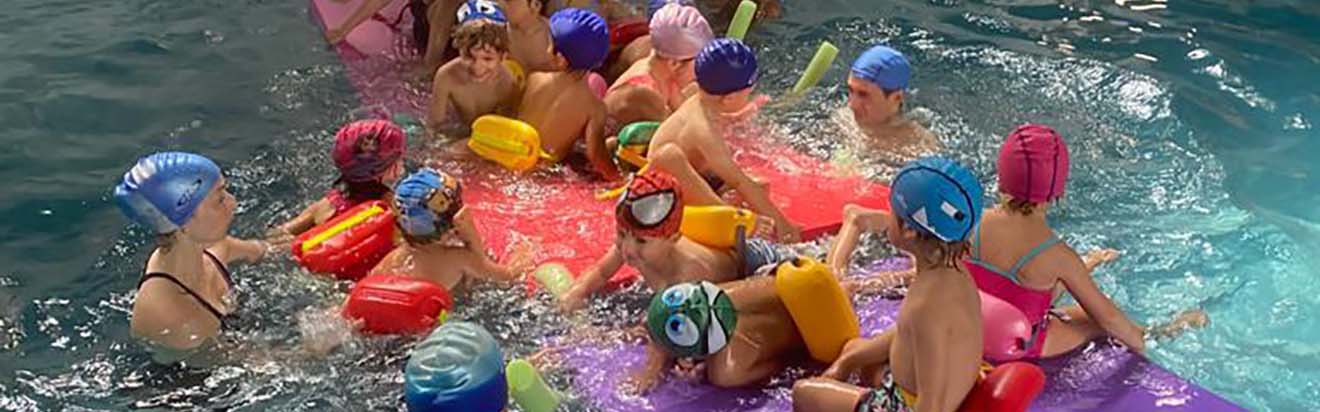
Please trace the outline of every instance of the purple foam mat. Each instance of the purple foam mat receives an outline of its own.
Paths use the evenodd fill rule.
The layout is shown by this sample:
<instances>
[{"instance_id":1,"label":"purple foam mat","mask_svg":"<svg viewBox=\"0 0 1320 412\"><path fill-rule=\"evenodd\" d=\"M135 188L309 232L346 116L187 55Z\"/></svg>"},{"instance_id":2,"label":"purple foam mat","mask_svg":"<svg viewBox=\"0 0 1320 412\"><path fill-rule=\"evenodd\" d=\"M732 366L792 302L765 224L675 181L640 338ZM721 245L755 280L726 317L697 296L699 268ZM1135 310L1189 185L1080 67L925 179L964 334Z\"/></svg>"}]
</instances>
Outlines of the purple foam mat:
<instances>
[{"instance_id":1,"label":"purple foam mat","mask_svg":"<svg viewBox=\"0 0 1320 412\"><path fill-rule=\"evenodd\" d=\"M1090 343L1067 355L1042 361L1041 366L1047 376L1046 389L1029 409L1036 412L1109 411L1116 412L1225 412L1245 410L1199 386L1181 378L1141 356L1129 352L1105 339ZM605 412L791 412L790 388L795 379L818 372L822 365L804 365L779 374L768 385L758 388L726 389L670 378L643 397L632 396L620 389L632 373L641 368L645 360L644 346L620 343L614 346L579 346L564 352L564 364L575 372L573 391ZM894 323L900 301L878 298L858 302L857 308L864 335L874 335ZM900 259L886 259L869 267L867 273L904 269L908 263Z\"/></svg>"}]
</instances>

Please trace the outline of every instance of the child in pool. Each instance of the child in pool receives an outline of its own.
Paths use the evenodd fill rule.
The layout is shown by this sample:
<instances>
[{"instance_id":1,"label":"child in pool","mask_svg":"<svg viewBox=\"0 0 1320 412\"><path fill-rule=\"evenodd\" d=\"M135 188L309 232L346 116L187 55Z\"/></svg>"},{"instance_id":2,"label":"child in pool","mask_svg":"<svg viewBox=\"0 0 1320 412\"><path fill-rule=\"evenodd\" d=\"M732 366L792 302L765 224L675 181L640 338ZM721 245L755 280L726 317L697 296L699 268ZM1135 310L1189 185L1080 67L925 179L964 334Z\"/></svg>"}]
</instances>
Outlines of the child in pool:
<instances>
[{"instance_id":1,"label":"child in pool","mask_svg":"<svg viewBox=\"0 0 1320 412\"><path fill-rule=\"evenodd\" d=\"M406 11L411 13L413 19L412 30L412 41L417 53L423 57L423 73L433 73L443 63L448 49L451 32L456 22L455 14L465 0L408 0ZM397 25L403 14L389 18L377 14L395 0L365 0L339 27L327 29L326 34L327 39L332 45L342 41L358 26L369 19L375 18L383 20L392 25ZM347 0L334 0L340 3Z\"/></svg>"},{"instance_id":2,"label":"child in pool","mask_svg":"<svg viewBox=\"0 0 1320 412\"><path fill-rule=\"evenodd\" d=\"M134 300L130 324L132 335L149 343L159 350L154 358L164 362L174 361L211 342L218 337L237 305L232 298L234 283L226 265L235 261L256 261L265 257L272 246L262 241L242 240L227 235L236 207L234 196L227 191L219 167L209 159L192 153L164 152L140 159L114 190L114 201L124 214L135 222L152 230L157 236L158 246L149 257Z\"/></svg>"},{"instance_id":3,"label":"child in pool","mask_svg":"<svg viewBox=\"0 0 1320 412\"><path fill-rule=\"evenodd\" d=\"M561 301L561 308L570 311L580 308L591 294L598 290L625 264L639 270L646 285L653 290L662 290L679 282L698 281L726 282L749 276L763 268L775 265L792 257L788 252L760 238L749 239L740 249L723 250L706 246L685 237L679 231L682 222L684 205L677 181L667 173L656 169L651 169L633 177L615 210L618 232L615 243L599 261L579 277Z\"/></svg>"},{"instance_id":4,"label":"child in pool","mask_svg":"<svg viewBox=\"0 0 1320 412\"><path fill-rule=\"evenodd\" d=\"M615 136L621 127L640 121L662 121L690 96L683 92L695 81L694 62L695 58L702 48L713 39L713 34L707 22L695 7L671 4L656 12L650 21L651 38L655 45L653 53L635 64L620 76L607 93L604 100L607 110L606 136Z\"/></svg>"},{"instance_id":5,"label":"child in pool","mask_svg":"<svg viewBox=\"0 0 1320 412\"><path fill-rule=\"evenodd\" d=\"M372 270L370 274L405 274L441 285L453 293L462 287L464 280L481 279L503 282L514 282L531 267L525 253L516 253L509 265L500 265L489 258L483 240L477 232L473 220L461 201L461 186L455 178L429 168L423 168L402 180L395 189L394 199L397 223L405 242L390 253Z\"/></svg>"},{"instance_id":6,"label":"child in pool","mask_svg":"<svg viewBox=\"0 0 1320 412\"><path fill-rule=\"evenodd\" d=\"M499 0L499 5L508 18L509 47L511 56L520 64L527 73L559 70L554 63L554 53L550 51L552 44L547 8L542 0Z\"/></svg>"},{"instance_id":7,"label":"child in pool","mask_svg":"<svg viewBox=\"0 0 1320 412\"><path fill-rule=\"evenodd\" d=\"M304 209L301 214L289 221L272 229L267 235L273 239L287 239L307 231L364 202L375 200L386 200L390 198L390 187L404 172L402 156L406 143L406 134L400 127L387 120L364 120L351 123L340 129L336 135L332 156L340 175L335 181L331 190L321 199Z\"/></svg>"},{"instance_id":8,"label":"child in pool","mask_svg":"<svg viewBox=\"0 0 1320 412\"><path fill-rule=\"evenodd\" d=\"M1036 337L1027 346L1027 358L1049 357L1061 354L1105 333L1116 338L1134 352L1143 352L1147 333L1162 337L1171 336L1186 328L1203 326L1208 320L1200 310L1185 312L1169 324L1151 330L1133 323L1096 285L1087 266L1074 250L1061 241L1048 224L1046 215L1051 204L1063 196L1070 165L1066 144L1057 132L1046 126L1029 124L1017 128L1005 139L998 158L1000 205L987 211L982 225L974 234L971 252L967 267L980 289L1013 304L1035 322ZM1053 306L1058 285L1067 290L1081 304L1059 308ZM1106 250L1103 257L1114 259L1118 253Z\"/></svg>"},{"instance_id":9,"label":"child in pool","mask_svg":"<svg viewBox=\"0 0 1320 412\"><path fill-rule=\"evenodd\" d=\"M492 2L481 0L469 0L459 11L461 23L453 35L454 47L460 52L460 57L445 64L434 74L428 124L433 131L440 130L449 118L451 111L456 112L462 125L468 125L479 116L504 111L511 111L519 92L515 77L503 64L509 50L509 41L505 15Z\"/></svg>"},{"instance_id":10,"label":"child in pool","mask_svg":"<svg viewBox=\"0 0 1320 412\"><path fill-rule=\"evenodd\" d=\"M757 79L757 64L754 52L740 41L723 38L711 42L696 56L695 73L700 90L697 96L689 99L661 124L649 143L648 157L653 167L658 167L672 173L682 185L686 203L694 205L711 205L724 203L718 194L726 183L756 212L774 220L776 230L782 240L794 241L800 238L800 228L788 220L769 199L767 188L744 173L733 160L732 152L724 140L728 126L744 121L758 110L764 99L752 99L751 95Z\"/></svg>"},{"instance_id":11,"label":"child in pool","mask_svg":"<svg viewBox=\"0 0 1320 412\"><path fill-rule=\"evenodd\" d=\"M893 180L891 198L893 213L884 229L890 243L914 256L917 274L902 304L894 326L877 337L855 339L846 344L840 356L821 378L801 380L793 386L794 411L929 412L954 412L978 380L982 356L981 314L976 285L959 264L969 248L969 239L980 217L982 189L971 172L954 162L940 158L923 158L904 167ZM845 383L854 372L871 372L887 364L889 369L875 390ZM863 379L877 378L864 373Z\"/></svg>"},{"instance_id":12,"label":"child in pool","mask_svg":"<svg viewBox=\"0 0 1320 412\"><path fill-rule=\"evenodd\" d=\"M918 157L935 153L940 150L940 144L936 137L923 126L906 115L903 108L911 72L910 65L903 54L887 46L877 45L863 53L853 64L847 83L849 92L848 110L839 110L832 118L846 127L855 124L862 134L861 146L865 152L879 152L899 160L899 164Z\"/></svg>"},{"instance_id":13,"label":"child in pool","mask_svg":"<svg viewBox=\"0 0 1320 412\"><path fill-rule=\"evenodd\" d=\"M566 9L555 13L550 19L553 59L553 67L561 71L533 73L528 76L526 90L520 104L518 118L526 122L539 132L543 148L555 161L561 160L573 151L575 144L580 140L585 140L587 158L598 173L608 178L617 177L617 171L607 150L603 133L606 114L604 105L587 83L589 72L603 62L608 51L609 36L604 20L592 12L580 9Z\"/></svg>"}]
</instances>

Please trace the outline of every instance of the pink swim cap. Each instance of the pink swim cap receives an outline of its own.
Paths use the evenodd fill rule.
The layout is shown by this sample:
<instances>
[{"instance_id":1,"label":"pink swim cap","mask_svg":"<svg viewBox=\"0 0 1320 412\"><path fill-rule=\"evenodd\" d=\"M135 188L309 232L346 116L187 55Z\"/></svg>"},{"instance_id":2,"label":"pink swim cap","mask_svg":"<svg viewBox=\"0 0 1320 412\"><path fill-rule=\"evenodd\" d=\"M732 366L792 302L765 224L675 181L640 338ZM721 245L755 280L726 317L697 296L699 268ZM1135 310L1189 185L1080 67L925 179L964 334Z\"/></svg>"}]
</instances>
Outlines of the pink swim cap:
<instances>
[{"instance_id":1,"label":"pink swim cap","mask_svg":"<svg viewBox=\"0 0 1320 412\"><path fill-rule=\"evenodd\" d=\"M670 59L682 60L694 58L715 37L707 21L695 7L674 3L670 3L658 10L652 17L649 24L652 46L657 56Z\"/></svg>"},{"instance_id":2,"label":"pink swim cap","mask_svg":"<svg viewBox=\"0 0 1320 412\"><path fill-rule=\"evenodd\" d=\"M1034 124L1027 124L1018 127L1010 134L1002 145L998 160L999 191L1016 199L1037 203L1044 203L1058 199L1064 192L1070 165L1069 154L1065 143L1058 133L1047 126Z\"/></svg>"},{"instance_id":3,"label":"pink swim cap","mask_svg":"<svg viewBox=\"0 0 1320 412\"><path fill-rule=\"evenodd\" d=\"M354 182L369 181L379 178L402 157L406 139L405 132L398 126L388 120L364 120L351 123L338 130L332 156L336 166L345 180Z\"/></svg>"}]
</instances>

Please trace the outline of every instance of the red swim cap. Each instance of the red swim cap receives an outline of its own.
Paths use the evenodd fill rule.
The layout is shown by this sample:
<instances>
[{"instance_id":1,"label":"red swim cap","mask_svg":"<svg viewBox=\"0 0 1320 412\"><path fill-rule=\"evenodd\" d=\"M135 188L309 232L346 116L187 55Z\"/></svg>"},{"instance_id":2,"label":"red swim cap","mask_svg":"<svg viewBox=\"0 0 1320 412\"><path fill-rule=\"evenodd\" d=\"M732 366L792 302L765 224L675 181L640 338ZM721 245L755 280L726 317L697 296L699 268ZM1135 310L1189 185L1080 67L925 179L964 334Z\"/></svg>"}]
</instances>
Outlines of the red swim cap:
<instances>
[{"instance_id":1,"label":"red swim cap","mask_svg":"<svg viewBox=\"0 0 1320 412\"><path fill-rule=\"evenodd\" d=\"M1053 201L1061 197L1064 191L1070 167L1069 154L1065 143L1057 132L1046 126L1034 124L1027 124L1018 127L1010 134L1002 145L998 160L999 191L1016 199L1037 203L1043 203Z\"/></svg>"},{"instance_id":2,"label":"red swim cap","mask_svg":"<svg viewBox=\"0 0 1320 412\"><path fill-rule=\"evenodd\" d=\"M658 238L666 238L678 233L682 219L683 206L681 189L676 179L668 173L655 169L648 169L645 173L634 175L616 207L616 221L620 228L639 237Z\"/></svg>"},{"instance_id":3,"label":"red swim cap","mask_svg":"<svg viewBox=\"0 0 1320 412\"><path fill-rule=\"evenodd\" d=\"M332 156L336 166L345 180L356 182L377 180L402 157L406 138L404 131L398 126L388 120L364 120L351 123L338 130Z\"/></svg>"}]
</instances>

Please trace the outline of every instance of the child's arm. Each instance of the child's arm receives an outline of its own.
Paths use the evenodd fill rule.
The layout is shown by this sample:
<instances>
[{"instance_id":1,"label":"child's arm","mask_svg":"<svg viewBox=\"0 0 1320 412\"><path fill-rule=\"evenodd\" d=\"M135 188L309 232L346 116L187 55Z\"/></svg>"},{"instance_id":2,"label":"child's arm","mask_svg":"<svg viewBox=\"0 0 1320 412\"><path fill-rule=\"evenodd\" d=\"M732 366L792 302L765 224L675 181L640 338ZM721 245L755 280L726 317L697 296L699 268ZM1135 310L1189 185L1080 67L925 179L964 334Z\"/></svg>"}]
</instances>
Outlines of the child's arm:
<instances>
[{"instance_id":1,"label":"child's arm","mask_svg":"<svg viewBox=\"0 0 1320 412\"><path fill-rule=\"evenodd\" d=\"M306 208L296 217L285 223L273 228L272 233L267 234L268 237L280 237L285 234L292 236L297 236L315 227L317 223L316 219L322 210L330 207L328 199L322 198Z\"/></svg>"},{"instance_id":2,"label":"child's arm","mask_svg":"<svg viewBox=\"0 0 1320 412\"><path fill-rule=\"evenodd\" d=\"M1131 350L1138 353L1144 352L1144 329L1130 320L1098 287L1084 263L1071 248L1061 248L1068 256L1064 259L1052 259L1051 262L1058 262L1046 269L1059 274L1066 288L1075 298L1088 315L1106 332L1119 340Z\"/></svg>"},{"instance_id":3,"label":"child's arm","mask_svg":"<svg viewBox=\"0 0 1320 412\"><path fill-rule=\"evenodd\" d=\"M597 171L607 180L615 180L619 178L618 171L613 163L606 145L606 137L604 131L606 113L604 104L595 100L584 132L586 140L587 156Z\"/></svg>"},{"instance_id":4,"label":"child's arm","mask_svg":"<svg viewBox=\"0 0 1320 412\"><path fill-rule=\"evenodd\" d=\"M332 44L336 44L344 40L348 34L352 32L355 28L388 5L393 0L365 0L340 26L326 30L326 38Z\"/></svg>"},{"instance_id":5,"label":"child's arm","mask_svg":"<svg viewBox=\"0 0 1320 412\"><path fill-rule=\"evenodd\" d=\"M228 263L236 261L251 262L255 262L259 261L265 257L270 249L270 244L262 240L244 240L229 236L211 248L217 259L224 263Z\"/></svg>"},{"instance_id":6,"label":"child's arm","mask_svg":"<svg viewBox=\"0 0 1320 412\"><path fill-rule=\"evenodd\" d=\"M411 272L413 268L411 264L407 263L413 260L407 258L407 247L401 245L393 250L382 259L369 273L370 275L389 274L399 274Z\"/></svg>"},{"instance_id":7,"label":"child's arm","mask_svg":"<svg viewBox=\"0 0 1320 412\"><path fill-rule=\"evenodd\" d=\"M828 257L829 266L833 269L836 276L841 278L845 276L851 260L851 255L855 250L861 234L869 232L874 233L884 230L886 224L888 212L876 209L868 209L854 204L850 204L844 207L844 217L842 226L838 234L835 238Z\"/></svg>"},{"instance_id":8,"label":"child's arm","mask_svg":"<svg viewBox=\"0 0 1320 412\"><path fill-rule=\"evenodd\" d=\"M822 376L839 381L847 382L849 377L854 373L878 368L887 364L889 360L890 349L895 335L895 329L891 328L880 335L869 338L854 338L846 343L838 359L824 372ZM864 376L868 379L872 376Z\"/></svg>"},{"instance_id":9,"label":"child's arm","mask_svg":"<svg viewBox=\"0 0 1320 412\"><path fill-rule=\"evenodd\" d=\"M915 310L911 313L923 313L913 317L916 322L909 331L913 332L914 344L910 347L914 352L915 361L914 366L916 374L918 390L916 394L919 400L915 406L915 412L954 412L960 405L968 394L967 390L958 391L956 388L965 386L953 384L958 381L972 381L976 376L961 376L957 375L975 369L969 365L957 365L948 355L951 346L950 342L957 335L947 323L940 320L941 314L929 312L940 308L929 307L924 310ZM971 384L964 387L970 388Z\"/></svg>"},{"instance_id":10,"label":"child's arm","mask_svg":"<svg viewBox=\"0 0 1320 412\"><path fill-rule=\"evenodd\" d=\"M734 188L755 212L771 217L776 223L776 230L780 235L781 239L791 242L795 242L801 238L801 229L790 221L782 213L770 200L766 188L761 185L748 176L734 163L732 152L723 142L717 140L705 139L711 143L703 144L701 148L710 170Z\"/></svg>"},{"instance_id":11,"label":"child's arm","mask_svg":"<svg viewBox=\"0 0 1320 412\"><path fill-rule=\"evenodd\" d=\"M465 206L454 216L455 227L460 237L472 252L484 255L488 254L484 240L476 229L474 221Z\"/></svg>"},{"instance_id":12,"label":"child's arm","mask_svg":"<svg viewBox=\"0 0 1320 412\"><path fill-rule=\"evenodd\" d=\"M624 262L621 254L616 247L612 246L600 260L576 279L570 289L561 299L560 308L566 312L574 311L584 306L588 297L595 292L601 289L606 283L622 266Z\"/></svg>"},{"instance_id":13,"label":"child's arm","mask_svg":"<svg viewBox=\"0 0 1320 412\"><path fill-rule=\"evenodd\" d=\"M655 387L663 377L665 371L672 367L673 360L664 349L653 343L648 343L647 348L647 358L644 369L633 374L631 382L637 394L645 394Z\"/></svg>"},{"instance_id":14,"label":"child's arm","mask_svg":"<svg viewBox=\"0 0 1320 412\"><path fill-rule=\"evenodd\" d=\"M432 96L429 105L427 121L428 127L433 131L440 130L440 128L447 120L451 105L450 102L451 98L450 93L451 88L444 67L436 71L432 83Z\"/></svg>"}]
</instances>

